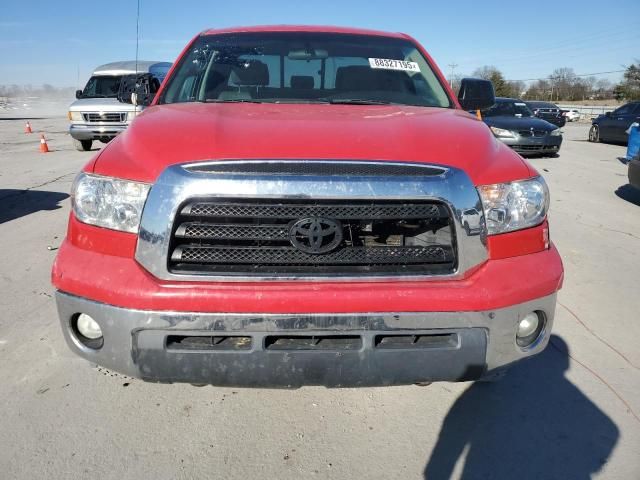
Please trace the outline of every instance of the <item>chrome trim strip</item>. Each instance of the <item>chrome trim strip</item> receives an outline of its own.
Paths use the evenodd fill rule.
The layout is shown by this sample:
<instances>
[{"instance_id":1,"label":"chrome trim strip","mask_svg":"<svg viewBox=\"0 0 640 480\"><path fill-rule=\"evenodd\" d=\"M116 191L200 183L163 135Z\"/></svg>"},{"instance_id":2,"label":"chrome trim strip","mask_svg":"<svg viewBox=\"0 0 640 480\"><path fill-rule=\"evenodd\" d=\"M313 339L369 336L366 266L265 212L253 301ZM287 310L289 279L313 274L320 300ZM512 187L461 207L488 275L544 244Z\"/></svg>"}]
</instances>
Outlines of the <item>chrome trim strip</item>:
<instances>
[{"instance_id":1,"label":"chrome trim strip","mask_svg":"<svg viewBox=\"0 0 640 480\"><path fill-rule=\"evenodd\" d=\"M432 177L443 176L450 169L447 167L433 164L429 164L410 162L398 162L362 160L337 160L312 159L303 161L306 163L321 164L334 164L338 163L342 164L384 166L391 164L394 166L404 166L414 168L436 169L441 171L441 173L427 175ZM214 165L225 165L242 164L243 166L250 162L254 162L262 164L283 164L300 163L300 160L250 159L244 160L227 160L200 162L194 162L186 164L180 166L191 173L203 173L207 175L219 174L216 172L207 172L198 169ZM246 175L245 171L236 174L228 172L225 174L234 175ZM296 173L290 175L300 176L306 174ZM382 175L369 175L375 177Z\"/></svg>"},{"instance_id":2,"label":"chrome trim strip","mask_svg":"<svg viewBox=\"0 0 640 480\"><path fill-rule=\"evenodd\" d=\"M432 176L366 176L264 175L198 172L188 171L185 167L194 166L193 162L187 164L169 166L151 188L143 211L135 257L144 268L159 279L179 281L218 281L229 282L269 280L274 281L381 281L446 280L464 277L465 273L488 259L483 209L477 190L467 175L461 169L433 164L403 163L412 167L421 166L444 169L443 174ZM189 199L194 197L205 198L230 197L237 198L355 200L369 199L384 200L432 200L442 202L448 206L454 220L458 265L456 272L448 275L386 275L341 277L331 276L228 276L201 274L173 274L168 271L167 262L172 226L179 206ZM372 161L367 163L388 163Z\"/></svg>"}]
</instances>

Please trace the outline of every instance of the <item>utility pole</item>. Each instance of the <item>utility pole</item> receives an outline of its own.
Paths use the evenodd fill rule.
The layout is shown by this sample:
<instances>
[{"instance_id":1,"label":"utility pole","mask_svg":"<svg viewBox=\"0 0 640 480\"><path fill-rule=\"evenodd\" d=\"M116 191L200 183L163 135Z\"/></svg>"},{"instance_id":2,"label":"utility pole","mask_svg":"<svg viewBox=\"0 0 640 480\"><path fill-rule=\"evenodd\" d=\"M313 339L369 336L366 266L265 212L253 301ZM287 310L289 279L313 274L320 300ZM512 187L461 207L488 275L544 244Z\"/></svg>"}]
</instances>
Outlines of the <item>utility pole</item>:
<instances>
[{"instance_id":1,"label":"utility pole","mask_svg":"<svg viewBox=\"0 0 640 480\"><path fill-rule=\"evenodd\" d=\"M450 87L453 88L453 77L455 68L459 65L455 63L448 64L449 68L450 66Z\"/></svg>"}]
</instances>

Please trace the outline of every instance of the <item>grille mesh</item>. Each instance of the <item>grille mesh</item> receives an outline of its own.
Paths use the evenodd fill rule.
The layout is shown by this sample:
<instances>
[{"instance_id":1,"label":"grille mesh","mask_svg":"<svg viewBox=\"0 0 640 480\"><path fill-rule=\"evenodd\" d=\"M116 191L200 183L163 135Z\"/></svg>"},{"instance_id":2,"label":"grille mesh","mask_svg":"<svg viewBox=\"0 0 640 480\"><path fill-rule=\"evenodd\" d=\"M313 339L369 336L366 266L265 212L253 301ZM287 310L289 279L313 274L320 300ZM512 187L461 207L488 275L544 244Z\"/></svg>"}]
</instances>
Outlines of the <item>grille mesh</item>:
<instances>
[{"instance_id":1,"label":"grille mesh","mask_svg":"<svg viewBox=\"0 0 640 480\"><path fill-rule=\"evenodd\" d=\"M545 130L540 130L534 129L533 131L531 130L521 130L518 132L520 136L525 137L533 137L537 138L539 137L543 137L547 135L547 131Z\"/></svg>"},{"instance_id":2,"label":"grille mesh","mask_svg":"<svg viewBox=\"0 0 640 480\"><path fill-rule=\"evenodd\" d=\"M185 224L183 228L178 231L175 235L184 238L224 239L264 239L268 240L288 238L288 227L281 225L212 225L191 223Z\"/></svg>"},{"instance_id":3,"label":"grille mesh","mask_svg":"<svg viewBox=\"0 0 640 480\"><path fill-rule=\"evenodd\" d=\"M283 204L279 205L220 203L198 203L183 208L182 215L217 217L282 218L292 218L310 216L318 216L342 219L354 218L365 219L398 218L410 219L417 218L437 218L441 216L441 210L438 205L432 204L348 205L291 205Z\"/></svg>"},{"instance_id":4,"label":"grille mesh","mask_svg":"<svg viewBox=\"0 0 640 480\"><path fill-rule=\"evenodd\" d=\"M187 247L175 249L172 260L187 263L273 264L301 265L305 264L316 265L339 264L393 264L416 263L444 263L452 261L452 251L442 246L427 246L421 247L347 248L321 255L308 254L290 247Z\"/></svg>"},{"instance_id":5,"label":"grille mesh","mask_svg":"<svg viewBox=\"0 0 640 480\"><path fill-rule=\"evenodd\" d=\"M118 122L116 123L124 122L127 114L122 112L110 112L102 114L96 113L85 113L83 114L85 121L93 123L102 122Z\"/></svg>"}]
</instances>

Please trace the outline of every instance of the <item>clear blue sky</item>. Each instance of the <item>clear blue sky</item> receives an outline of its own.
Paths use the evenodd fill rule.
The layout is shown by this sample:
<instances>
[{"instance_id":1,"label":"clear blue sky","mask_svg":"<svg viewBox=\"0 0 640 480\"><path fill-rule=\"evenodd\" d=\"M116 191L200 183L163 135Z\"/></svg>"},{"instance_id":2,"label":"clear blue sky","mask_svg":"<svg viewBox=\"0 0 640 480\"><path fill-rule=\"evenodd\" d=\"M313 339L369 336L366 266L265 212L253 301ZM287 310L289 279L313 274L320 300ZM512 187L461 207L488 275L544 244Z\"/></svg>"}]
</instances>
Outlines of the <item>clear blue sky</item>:
<instances>
[{"instance_id":1,"label":"clear blue sky","mask_svg":"<svg viewBox=\"0 0 640 480\"><path fill-rule=\"evenodd\" d=\"M189 39L204 28L262 24L314 24L354 26L409 33L424 45L448 76L450 69L447 64L457 63L456 73L470 73L481 65L495 65L510 79L526 79L546 76L559 67L572 67L577 74L618 70L640 58L640 0L590 0L482 1L460 0L455 1L327 0L323 2L306 1L248 0L141 0L140 59L173 61ZM3 0L0 9L0 84L52 84L56 86L76 86L79 71L80 83L84 84L93 67L111 61L133 59L135 55L135 18L136 0ZM620 79L620 73L606 76L613 81Z\"/></svg>"}]
</instances>

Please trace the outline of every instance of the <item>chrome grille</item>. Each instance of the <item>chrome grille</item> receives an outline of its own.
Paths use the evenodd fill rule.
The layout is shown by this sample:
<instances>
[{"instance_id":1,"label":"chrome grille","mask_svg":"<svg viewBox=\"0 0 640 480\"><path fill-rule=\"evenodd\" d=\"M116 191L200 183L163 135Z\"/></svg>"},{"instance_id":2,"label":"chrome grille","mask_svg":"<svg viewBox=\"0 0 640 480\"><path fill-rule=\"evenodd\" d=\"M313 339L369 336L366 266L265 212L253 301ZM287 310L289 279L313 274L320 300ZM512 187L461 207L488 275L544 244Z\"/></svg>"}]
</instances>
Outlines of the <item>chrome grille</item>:
<instances>
[{"instance_id":1,"label":"chrome grille","mask_svg":"<svg viewBox=\"0 0 640 480\"><path fill-rule=\"evenodd\" d=\"M535 130L522 130L518 131L518 132L520 136L529 138L530 137L534 137L538 138L543 137L549 133L545 130L533 129Z\"/></svg>"},{"instance_id":2,"label":"chrome grille","mask_svg":"<svg viewBox=\"0 0 640 480\"><path fill-rule=\"evenodd\" d=\"M271 275L290 274L315 276L325 274L450 274L456 267L456 249L449 209L442 203L431 201L322 201L251 199L218 199L212 200L194 199L181 206L175 220L169 249L168 268L170 272L179 274L208 273L219 275ZM329 251L320 253L304 251L292 239L292 228L298 221L309 218L326 218L340 226L340 242Z\"/></svg>"},{"instance_id":3,"label":"chrome grille","mask_svg":"<svg viewBox=\"0 0 640 480\"><path fill-rule=\"evenodd\" d=\"M126 121L127 116L127 112L107 112L103 113L93 112L85 113L82 114L85 121L93 123L98 123L102 122L109 123L121 123Z\"/></svg>"}]
</instances>

